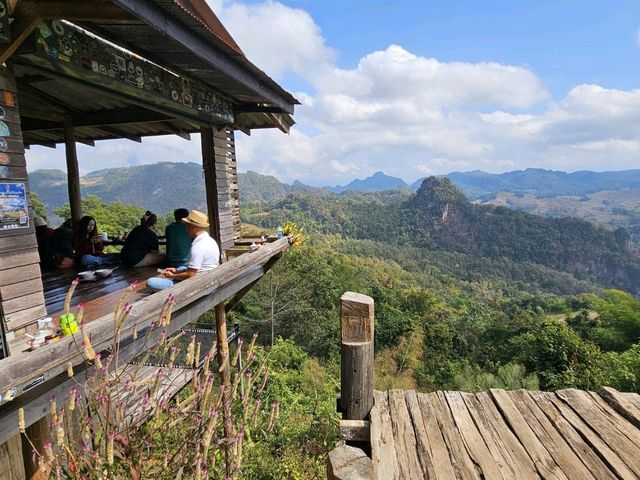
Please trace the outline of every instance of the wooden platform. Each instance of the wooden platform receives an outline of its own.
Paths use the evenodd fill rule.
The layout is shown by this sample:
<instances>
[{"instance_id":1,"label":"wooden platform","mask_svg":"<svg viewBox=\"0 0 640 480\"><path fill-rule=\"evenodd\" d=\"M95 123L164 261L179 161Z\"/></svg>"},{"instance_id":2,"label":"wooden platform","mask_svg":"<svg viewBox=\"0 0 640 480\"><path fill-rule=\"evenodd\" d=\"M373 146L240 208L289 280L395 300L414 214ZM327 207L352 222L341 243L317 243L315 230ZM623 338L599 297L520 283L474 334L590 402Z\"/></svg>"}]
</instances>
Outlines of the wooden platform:
<instances>
[{"instance_id":1,"label":"wooden platform","mask_svg":"<svg viewBox=\"0 0 640 480\"><path fill-rule=\"evenodd\" d=\"M612 389L604 389L597 393L569 389L555 392L493 390L476 394L456 392L419 393L408 391L375 392L375 404L371 412L371 442L374 478L381 480L408 479L505 479L522 480L543 478L568 480L591 479L638 479L640 474L640 394L620 393Z\"/></svg>"},{"instance_id":2,"label":"wooden platform","mask_svg":"<svg viewBox=\"0 0 640 480\"><path fill-rule=\"evenodd\" d=\"M157 267L148 267L128 268L120 267L114 271L110 277L82 282L78 284L74 293L71 304L74 309L81 303L85 305L85 315L87 319L98 318L110 312L126 288L130 286L132 282L139 282L135 294L130 297L131 302L153 293L146 288L146 280L151 277L157 275ZM64 311L64 300L72 282L77 276L77 270L59 270L44 273L42 277L45 297L45 303L47 311L50 316L56 316Z\"/></svg>"}]
</instances>

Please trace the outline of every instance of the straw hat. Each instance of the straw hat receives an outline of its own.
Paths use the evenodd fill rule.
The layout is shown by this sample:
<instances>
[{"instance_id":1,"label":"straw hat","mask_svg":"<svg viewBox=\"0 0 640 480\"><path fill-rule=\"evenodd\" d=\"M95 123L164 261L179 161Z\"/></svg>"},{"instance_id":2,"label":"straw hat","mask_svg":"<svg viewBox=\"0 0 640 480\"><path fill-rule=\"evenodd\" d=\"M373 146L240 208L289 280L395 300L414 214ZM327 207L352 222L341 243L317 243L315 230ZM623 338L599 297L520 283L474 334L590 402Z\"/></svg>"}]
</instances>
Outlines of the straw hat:
<instances>
[{"instance_id":1,"label":"straw hat","mask_svg":"<svg viewBox=\"0 0 640 480\"><path fill-rule=\"evenodd\" d=\"M196 210L192 210L187 217L182 219L183 222L194 226L200 228L208 228L209 224L207 215L203 213Z\"/></svg>"}]
</instances>

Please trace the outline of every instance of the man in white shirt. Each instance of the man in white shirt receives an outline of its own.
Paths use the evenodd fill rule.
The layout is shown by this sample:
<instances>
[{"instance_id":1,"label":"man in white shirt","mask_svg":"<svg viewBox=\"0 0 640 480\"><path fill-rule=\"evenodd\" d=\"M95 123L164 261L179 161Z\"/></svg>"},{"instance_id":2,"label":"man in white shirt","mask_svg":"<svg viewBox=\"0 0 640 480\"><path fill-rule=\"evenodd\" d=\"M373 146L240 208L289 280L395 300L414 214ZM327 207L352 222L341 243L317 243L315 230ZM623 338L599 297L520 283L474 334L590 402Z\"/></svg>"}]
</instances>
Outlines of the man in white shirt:
<instances>
[{"instance_id":1,"label":"man in white shirt","mask_svg":"<svg viewBox=\"0 0 640 480\"><path fill-rule=\"evenodd\" d=\"M174 268L167 268L162 273L164 277L176 281L184 280L202 272L210 270L218 266L220 262L220 250L215 240L210 237L207 230L209 226L208 217L203 213L193 209L188 216L182 220L186 225L187 229L187 233L193 240L190 250L189 257L186 270L181 271Z\"/></svg>"}]
</instances>

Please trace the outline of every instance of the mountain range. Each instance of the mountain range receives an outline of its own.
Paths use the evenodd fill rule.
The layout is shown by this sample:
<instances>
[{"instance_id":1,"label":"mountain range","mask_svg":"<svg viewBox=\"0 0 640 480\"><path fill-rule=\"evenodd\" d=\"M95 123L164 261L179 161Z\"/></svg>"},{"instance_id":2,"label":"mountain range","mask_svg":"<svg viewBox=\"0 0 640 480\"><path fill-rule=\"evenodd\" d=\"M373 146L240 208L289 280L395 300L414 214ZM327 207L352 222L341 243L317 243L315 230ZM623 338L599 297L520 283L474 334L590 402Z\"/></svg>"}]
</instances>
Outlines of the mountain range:
<instances>
[{"instance_id":1,"label":"mountain range","mask_svg":"<svg viewBox=\"0 0 640 480\"><path fill-rule=\"evenodd\" d=\"M596 172L584 171L571 173L538 169L528 169L493 175L482 171L453 172L445 176L472 202L502 206L550 217L559 218L572 216L614 228L623 227L629 231L634 242L640 245L640 170L629 170L613 172ZM194 163L179 163L163 162L159 164L107 169L89 173L81 178L82 195L94 194L106 201L115 201L142 206L163 215L178 207L205 208L205 191L201 165ZM343 186L323 187L312 187L296 181L291 184L283 183L274 177L250 171L238 175L240 198L242 203L261 201L271 202L281 200L294 193L299 192L320 196L389 190L417 191L422 182L422 178L409 185L401 179L378 172L364 179L357 179ZM66 174L60 170L36 170L29 174L31 187L50 212L67 202Z\"/></svg>"},{"instance_id":2,"label":"mountain range","mask_svg":"<svg viewBox=\"0 0 640 480\"><path fill-rule=\"evenodd\" d=\"M416 193L365 192L329 197L321 197L295 192L281 201L264 204L264 208L250 208L244 220L272 230L287 219L303 225L310 233L331 234L361 242L357 248L361 252L371 248L375 257L391 259L420 271L432 264L456 277L474 281L493 278L513 283L517 282L556 293L574 293L587 290L595 285L619 288L640 295L640 252L633 246L629 233L623 227L613 230L574 218L547 218L499 206L471 203L448 178L427 177Z\"/></svg>"}]
</instances>

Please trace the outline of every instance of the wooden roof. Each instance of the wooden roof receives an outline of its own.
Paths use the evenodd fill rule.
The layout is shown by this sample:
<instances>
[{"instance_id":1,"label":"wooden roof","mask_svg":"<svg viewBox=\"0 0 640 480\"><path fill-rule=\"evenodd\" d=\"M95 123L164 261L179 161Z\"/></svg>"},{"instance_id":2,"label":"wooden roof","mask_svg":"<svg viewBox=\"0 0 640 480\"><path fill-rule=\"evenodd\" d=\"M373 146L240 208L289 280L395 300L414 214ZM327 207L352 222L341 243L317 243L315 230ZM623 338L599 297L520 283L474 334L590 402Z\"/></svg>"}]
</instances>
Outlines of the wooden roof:
<instances>
[{"instance_id":1,"label":"wooden roof","mask_svg":"<svg viewBox=\"0 0 640 480\"><path fill-rule=\"evenodd\" d=\"M253 128L278 128L286 132L294 122L290 115L298 101L246 58L242 51L204 0L21 0L13 11L14 25L31 25L35 30L11 58L16 76L25 143L51 146L64 141L63 120L71 117L79 141L90 144L95 140L125 138L138 141L148 135L176 134L188 139L189 133L198 132L201 126L230 125L247 133ZM173 93L168 78L173 74L175 83L190 84L186 91L190 110L180 87L172 105L166 98L153 98L159 84L137 83L139 67L143 69L145 80L161 77L162 94ZM113 72L101 51L105 50L117 59L124 55L102 39L133 53L136 73L132 75L125 68L131 63L128 54L114 77L120 75L124 86L113 85ZM70 27L55 19L65 19L98 37L95 41L86 39L82 32L69 37ZM211 110L202 102L196 107L200 93L211 105ZM153 68L166 72L158 77ZM42 28L41 19L49 23ZM73 53L64 53L66 47Z\"/></svg>"},{"instance_id":2,"label":"wooden roof","mask_svg":"<svg viewBox=\"0 0 640 480\"><path fill-rule=\"evenodd\" d=\"M375 404L371 412L371 442L374 478L381 480L408 479L512 479L516 480L539 479L639 479L640 470L640 395L633 393L621 393L605 387L599 394L571 389L554 392L493 390L475 394L456 392L417 393L412 391L375 392Z\"/></svg>"}]
</instances>

